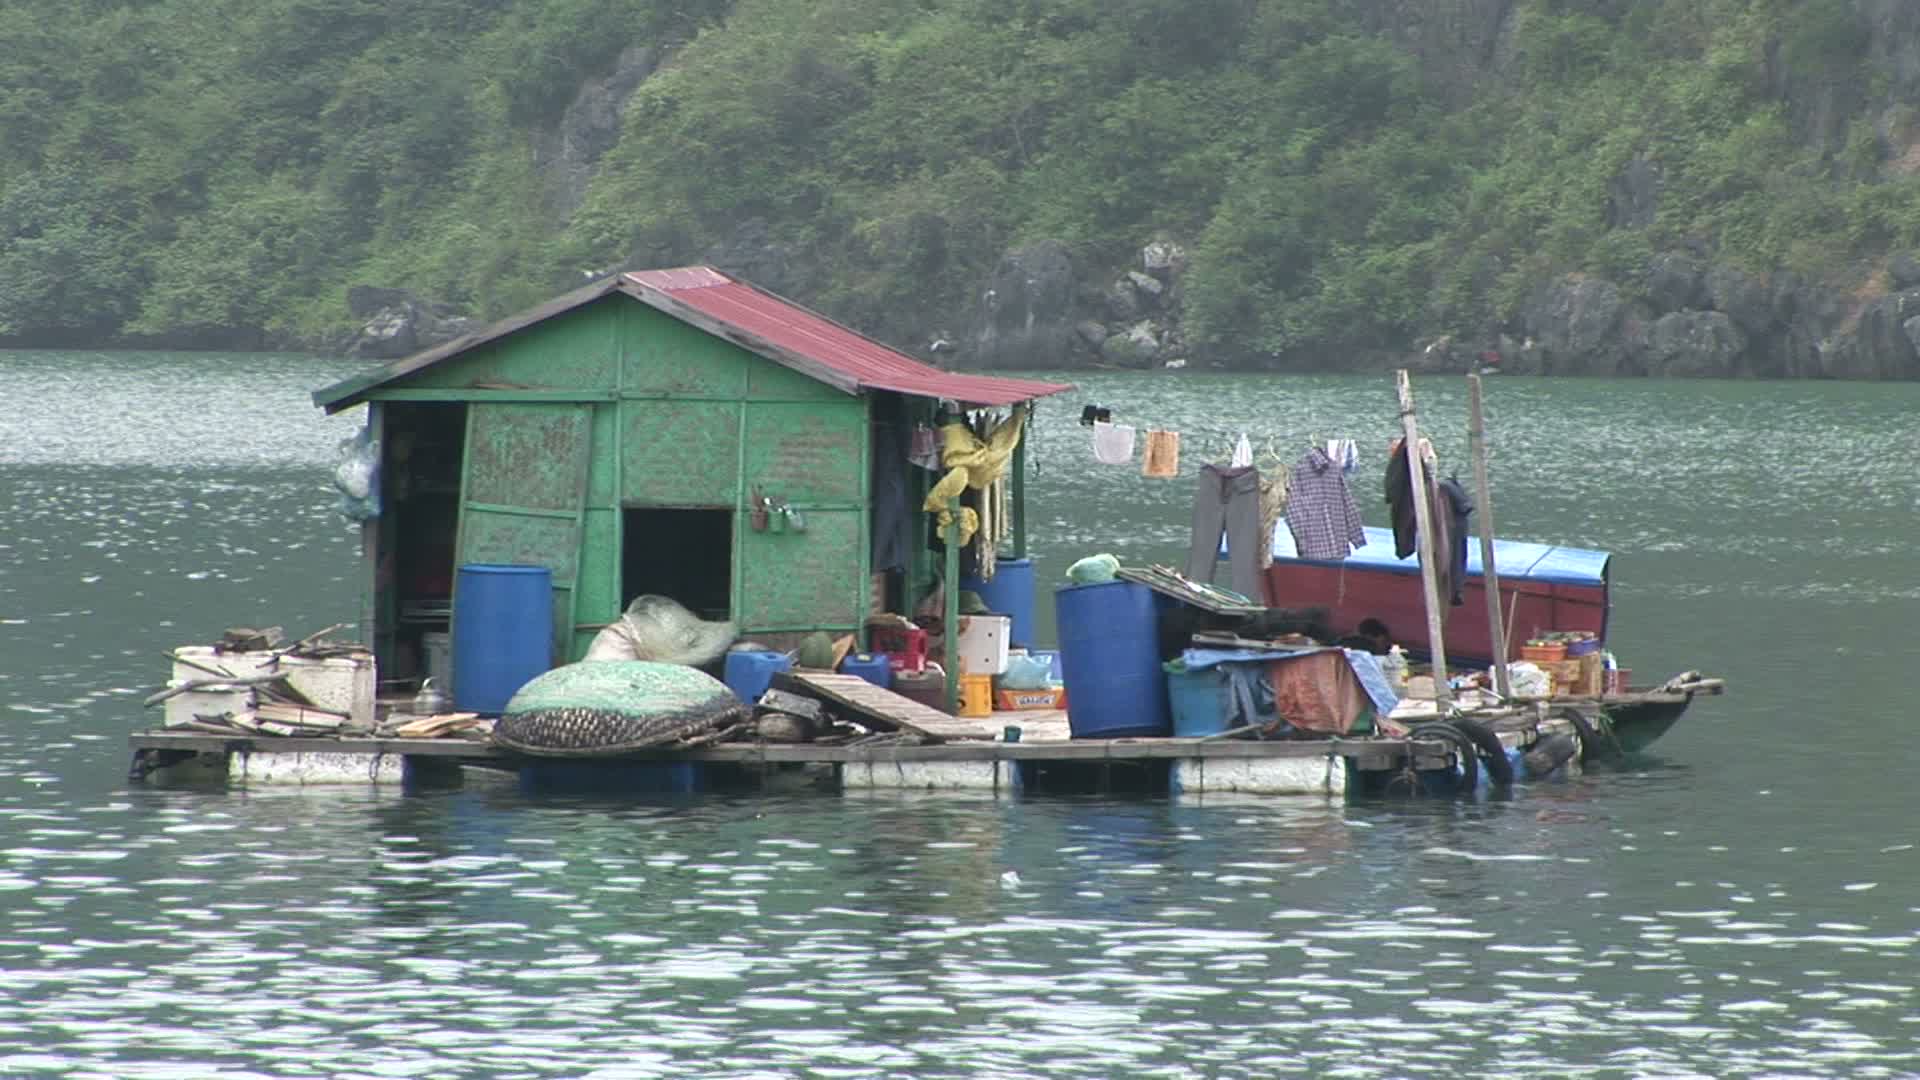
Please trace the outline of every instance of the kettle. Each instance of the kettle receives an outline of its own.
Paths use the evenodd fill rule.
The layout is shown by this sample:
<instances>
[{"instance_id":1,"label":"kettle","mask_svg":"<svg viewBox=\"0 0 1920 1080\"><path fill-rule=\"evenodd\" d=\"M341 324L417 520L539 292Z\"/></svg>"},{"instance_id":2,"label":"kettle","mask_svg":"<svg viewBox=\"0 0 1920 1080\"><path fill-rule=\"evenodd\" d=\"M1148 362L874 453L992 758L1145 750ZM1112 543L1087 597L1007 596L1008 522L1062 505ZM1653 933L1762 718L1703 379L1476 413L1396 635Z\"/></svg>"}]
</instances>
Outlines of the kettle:
<instances>
[{"instance_id":1,"label":"kettle","mask_svg":"<svg viewBox=\"0 0 1920 1080\"><path fill-rule=\"evenodd\" d=\"M413 701L413 713L422 717L438 715L448 711L450 703L445 692L433 684L432 677L422 679L422 684Z\"/></svg>"}]
</instances>

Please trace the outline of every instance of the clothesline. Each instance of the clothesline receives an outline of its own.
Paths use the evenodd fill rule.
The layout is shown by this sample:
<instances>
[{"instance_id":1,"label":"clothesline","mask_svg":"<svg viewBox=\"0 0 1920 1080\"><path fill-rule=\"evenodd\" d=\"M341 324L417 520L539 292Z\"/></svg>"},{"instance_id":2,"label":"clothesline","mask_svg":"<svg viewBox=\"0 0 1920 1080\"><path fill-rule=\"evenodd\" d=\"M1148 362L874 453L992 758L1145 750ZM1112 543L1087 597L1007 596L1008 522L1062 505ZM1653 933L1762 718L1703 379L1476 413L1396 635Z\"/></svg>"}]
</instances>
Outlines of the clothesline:
<instances>
[{"instance_id":1,"label":"clothesline","mask_svg":"<svg viewBox=\"0 0 1920 1080\"><path fill-rule=\"evenodd\" d=\"M1183 453L1186 461L1232 468L1258 467L1263 472L1292 466L1298 461L1289 450L1282 450L1283 443L1297 447L1297 441L1263 433L1257 443L1247 430L1231 433L1206 428L1146 428L1143 435L1136 426L1095 420L1088 428L1093 458L1103 465L1126 466L1134 462L1136 438L1144 443L1139 466L1144 477L1167 479L1181 474ZM1346 473L1354 473L1359 461L1357 443L1350 438L1309 441L1307 453L1317 449ZM1195 453L1196 443L1203 449Z\"/></svg>"}]
</instances>

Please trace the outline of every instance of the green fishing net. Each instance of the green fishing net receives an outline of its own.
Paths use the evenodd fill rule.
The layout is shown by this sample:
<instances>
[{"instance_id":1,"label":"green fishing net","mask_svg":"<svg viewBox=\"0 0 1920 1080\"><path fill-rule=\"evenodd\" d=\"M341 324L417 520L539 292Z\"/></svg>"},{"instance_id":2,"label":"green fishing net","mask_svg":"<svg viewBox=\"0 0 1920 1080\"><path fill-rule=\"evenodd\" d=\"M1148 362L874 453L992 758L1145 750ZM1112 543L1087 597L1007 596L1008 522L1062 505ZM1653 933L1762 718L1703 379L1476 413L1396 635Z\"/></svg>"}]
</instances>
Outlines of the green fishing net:
<instances>
[{"instance_id":1,"label":"green fishing net","mask_svg":"<svg viewBox=\"0 0 1920 1080\"><path fill-rule=\"evenodd\" d=\"M587 661L556 668L527 683L512 697L492 733L495 743L524 753L554 756L594 756L616 754L664 744L706 731L746 715L746 707L723 683L691 667L646 661Z\"/></svg>"}]
</instances>

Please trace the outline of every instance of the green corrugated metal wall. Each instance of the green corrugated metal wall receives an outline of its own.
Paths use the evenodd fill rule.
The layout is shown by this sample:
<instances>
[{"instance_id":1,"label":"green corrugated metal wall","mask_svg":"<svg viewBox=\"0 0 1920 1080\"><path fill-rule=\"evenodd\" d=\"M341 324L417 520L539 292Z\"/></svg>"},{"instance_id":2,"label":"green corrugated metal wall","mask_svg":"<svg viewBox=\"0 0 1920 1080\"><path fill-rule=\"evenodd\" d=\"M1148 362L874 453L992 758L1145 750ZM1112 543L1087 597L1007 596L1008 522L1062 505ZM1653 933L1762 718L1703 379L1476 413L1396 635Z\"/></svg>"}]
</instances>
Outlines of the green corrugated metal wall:
<instances>
[{"instance_id":1,"label":"green corrugated metal wall","mask_svg":"<svg viewBox=\"0 0 1920 1080\"><path fill-rule=\"evenodd\" d=\"M731 609L744 634L810 630L853 631L861 624L868 591L868 400L846 395L616 294L532 326L384 388L401 395L436 389L451 399L472 399L460 547L462 561L538 561L554 567L557 639L563 660L582 655L598 627L619 617L623 507L719 508L733 510ZM749 527L748 498L754 488L790 503L805 516L805 532L756 533Z\"/></svg>"}]
</instances>

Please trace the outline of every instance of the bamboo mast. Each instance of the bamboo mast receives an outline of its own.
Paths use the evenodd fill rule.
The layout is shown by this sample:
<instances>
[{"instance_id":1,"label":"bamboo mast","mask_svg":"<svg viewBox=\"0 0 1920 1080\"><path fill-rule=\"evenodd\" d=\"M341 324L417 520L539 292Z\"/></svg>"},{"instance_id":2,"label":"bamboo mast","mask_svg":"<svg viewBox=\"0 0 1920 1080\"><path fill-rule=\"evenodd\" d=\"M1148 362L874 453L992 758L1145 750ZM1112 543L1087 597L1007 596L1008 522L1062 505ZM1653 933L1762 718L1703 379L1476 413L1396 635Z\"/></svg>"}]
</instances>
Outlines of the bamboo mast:
<instances>
[{"instance_id":1,"label":"bamboo mast","mask_svg":"<svg viewBox=\"0 0 1920 1080\"><path fill-rule=\"evenodd\" d=\"M1451 706L1452 697L1448 679L1442 627L1443 611L1436 573L1433 524L1434 508L1430 505L1428 484L1419 445L1419 435L1408 372L1403 369L1396 372L1396 391L1403 429L1405 453L1411 482L1417 529L1417 550L1421 574L1423 598L1427 622L1436 705Z\"/></svg>"},{"instance_id":2,"label":"bamboo mast","mask_svg":"<svg viewBox=\"0 0 1920 1080\"><path fill-rule=\"evenodd\" d=\"M1502 617L1500 581L1495 561L1493 508L1491 503L1488 454L1483 413L1482 380L1478 374L1468 374L1470 436L1479 524L1479 539L1491 641L1493 645L1495 690L1503 700L1511 697L1507 634Z\"/></svg>"}]
</instances>

